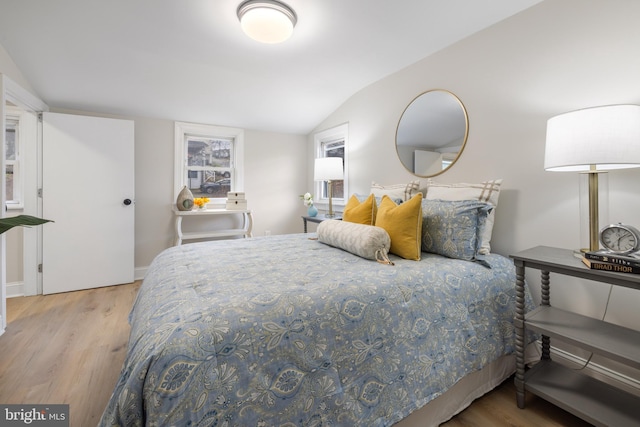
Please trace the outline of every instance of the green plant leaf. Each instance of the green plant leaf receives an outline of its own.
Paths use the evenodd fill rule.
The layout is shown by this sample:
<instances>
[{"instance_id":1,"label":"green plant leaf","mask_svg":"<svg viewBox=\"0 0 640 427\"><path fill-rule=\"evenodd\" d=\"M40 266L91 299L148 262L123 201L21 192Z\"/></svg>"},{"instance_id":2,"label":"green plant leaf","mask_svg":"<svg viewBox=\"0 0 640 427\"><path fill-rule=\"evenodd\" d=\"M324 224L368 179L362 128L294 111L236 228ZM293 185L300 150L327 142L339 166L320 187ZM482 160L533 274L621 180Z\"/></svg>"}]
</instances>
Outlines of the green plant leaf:
<instances>
[{"instance_id":1,"label":"green plant leaf","mask_svg":"<svg viewBox=\"0 0 640 427\"><path fill-rule=\"evenodd\" d=\"M32 226L39 225L43 224L47 222L53 222L53 221L32 216L26 215L19 215L12 217L0 218L0 234L1 234L16 226Z\"/></svg>"}]
</instances>

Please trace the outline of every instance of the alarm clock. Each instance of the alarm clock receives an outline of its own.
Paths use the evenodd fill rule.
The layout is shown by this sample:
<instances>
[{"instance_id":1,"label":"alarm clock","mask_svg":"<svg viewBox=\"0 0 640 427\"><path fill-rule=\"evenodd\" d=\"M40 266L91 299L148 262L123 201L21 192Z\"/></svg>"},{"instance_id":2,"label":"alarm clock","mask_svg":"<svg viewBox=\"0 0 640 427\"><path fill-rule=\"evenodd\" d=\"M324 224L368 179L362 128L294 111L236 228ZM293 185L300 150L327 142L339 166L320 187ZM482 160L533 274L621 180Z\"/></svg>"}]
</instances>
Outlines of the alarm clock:
<instances>
[{"instance_id":1,"label":"alarm clock","mask_svg":"<svg viewBox=\"0 0 640 427\"><path fill-rule=\"evenodd\" d=\"M640 231L632 226L620 223L616 224L612 224L605 227L600 231L600 242L607 251L618 254L629 254L635 252L640 251Z\"/></svg>"}]
</instances>

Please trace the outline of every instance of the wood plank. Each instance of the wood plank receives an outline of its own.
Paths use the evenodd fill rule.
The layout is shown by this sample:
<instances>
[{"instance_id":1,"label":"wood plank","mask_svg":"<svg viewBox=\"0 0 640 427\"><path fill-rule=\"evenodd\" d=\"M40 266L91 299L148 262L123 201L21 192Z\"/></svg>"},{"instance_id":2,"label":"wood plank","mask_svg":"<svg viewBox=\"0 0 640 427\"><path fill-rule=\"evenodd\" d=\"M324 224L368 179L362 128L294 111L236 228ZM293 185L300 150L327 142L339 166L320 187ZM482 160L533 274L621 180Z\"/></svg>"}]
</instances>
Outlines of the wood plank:
<instances>
[{"instance_id":1,"label":"wood plank","mask_svg":"<svg viewBox=\"0 0 640 427\"><path fill-rule=\"evenodd\" d=\"M7 404L46 404L65 403L70 405L70 426L96 426L117 380L124 359L129 330L128 315L141 282L130 284L43 296L12 298L7 301L8 325L6 332L0 338L0 402Z\"/></svg>"},{"instance_id":2,"label":"wood plank","mask_svg":"<svg viewBox=\"0 0 640 427\"><path fill-rule=\"evenodd\" d=\"M440 427L542 427L592 427L592 425L535 395L527 392L525 409L519 409L516 404L516 392L512 376L493 390L475 401L468 408L445 423Z\"/></svg>"}]
</instances>

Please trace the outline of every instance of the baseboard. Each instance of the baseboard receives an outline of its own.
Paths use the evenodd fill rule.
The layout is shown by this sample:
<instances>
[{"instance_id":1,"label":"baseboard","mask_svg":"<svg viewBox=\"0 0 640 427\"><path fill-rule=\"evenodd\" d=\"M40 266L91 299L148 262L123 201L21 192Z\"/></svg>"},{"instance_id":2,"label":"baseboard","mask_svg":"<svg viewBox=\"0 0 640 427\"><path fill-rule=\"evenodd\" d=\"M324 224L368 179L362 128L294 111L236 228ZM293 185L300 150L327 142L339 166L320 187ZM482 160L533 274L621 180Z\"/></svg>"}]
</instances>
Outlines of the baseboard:
<instances>
[{"instance_id":1,"label":"baseboard","mask_svg":"<svg viewBox=\"0 0 640 427\"><path fill-rule=\"evenodd\" d=\"M591 361L587 364L587 359L580 357L561 349L551 346L551 353L552 359L556 358L557 361L563 361L569 365L581 367L587 365L584 369L585 374L598 379L604 382L619 388L624 389L633 394L640 395L640 380L629 376L597 363Z\"/></svg>"},{"instance_id":2,"label":"baseboard","mask_svg":"<svg viewBox=\"0 0 640 427\"><path fill-rule=\"evenodd\" d=\"M10 282L12 283L7 283L6 288L6 298L20 297L24 296L24 282Z\"/></svg>"},{"instance_id":3,"label":"baseboard","mask_svg":"<svg viewBox=\"0 0 640 427\"><path fill-rule=\"evenodd\" d=\"M21 297L25 296L24 289L24 282L13 282L11 283L7 283L6 288L6 297L8 298ZM134 269L134 280L142 280L146 274L148 267L140 267Z\"/></svg>"},{"instance_id":4,"label":"baseboard","mask_svg":"<svg viewBox=\"0 0 640 427\"><path fill-rule=\"evenodd\" d=\"M134 280L142 280L145 276L148 269L148 265L147 267L138 267L134 269Z\"/></svg>"}]
</instances>

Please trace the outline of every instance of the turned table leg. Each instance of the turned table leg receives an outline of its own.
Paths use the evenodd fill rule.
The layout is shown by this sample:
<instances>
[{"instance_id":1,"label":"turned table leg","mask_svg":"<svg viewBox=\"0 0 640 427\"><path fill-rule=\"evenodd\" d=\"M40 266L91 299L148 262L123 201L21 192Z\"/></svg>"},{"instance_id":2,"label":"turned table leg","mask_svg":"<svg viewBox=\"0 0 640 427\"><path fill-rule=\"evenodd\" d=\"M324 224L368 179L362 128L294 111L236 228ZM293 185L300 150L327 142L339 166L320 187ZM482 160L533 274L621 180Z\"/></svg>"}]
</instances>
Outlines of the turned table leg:
<instances>
[{"instance_id":1,"label":"turned table leg","mask_svg":"<svg viewBox=\"0 0 640 427\"><path fill-rule=\"evenodd\" d=\"M524 381L525 365L524 361L525 341L525 330L524 326L525 306L525 282L524 278L525 274L524 264L516 262L516 312L515 323L516 339L515 343L516 351L516 366L515 381L517 404L519 408L524 408L525 394Z\"/></svg>"}]
</instances>

